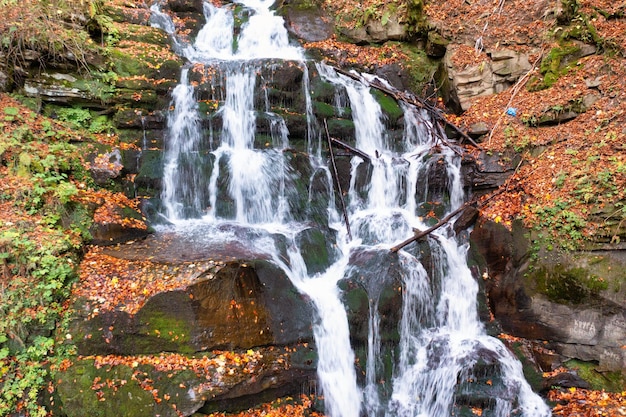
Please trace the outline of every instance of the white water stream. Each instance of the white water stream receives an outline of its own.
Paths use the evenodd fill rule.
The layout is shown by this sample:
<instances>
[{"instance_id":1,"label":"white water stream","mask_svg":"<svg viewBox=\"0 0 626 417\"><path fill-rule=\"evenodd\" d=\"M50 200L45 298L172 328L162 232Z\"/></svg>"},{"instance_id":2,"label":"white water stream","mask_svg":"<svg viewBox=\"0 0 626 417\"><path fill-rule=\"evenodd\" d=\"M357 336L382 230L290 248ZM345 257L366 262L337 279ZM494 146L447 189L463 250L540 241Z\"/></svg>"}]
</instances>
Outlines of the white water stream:
<instances>
[{"instance_id":1,"label":"white water stream","mask_svg":"<svg viewBox=\"0 0 626 417\"><path fill-rule=\"evenodd\" d=\"M409 106L404 106L405 131L400 142L388 138L382 110L367 85L337 74L333 69L318 63L315 71L337 89L337 103L348 101L355 126L356 147L372 157L369 168L362 169L368 162L353 156L350 189L346 190L347 212L353 235L350 240L332 197L328 199L327 220L338 236L336 259L324 272L309 274L295 236L311 226L312 220L295 221L302 214L293 212L291 188L294 174L283 154L289 145L289 134L281 117L268 113L269 104L255 108L254 92L258 73L264 59L277 58L296 61L305 74L302 88L305 94L311 170L330 179L313 116L308 83L308 70L301 48L290 44L283 21L269 9L275 1L249 0L236 2L248 11L249 17L235 37L233 4L218 8L205 2L204 9L207 22L192 46L176 42L177 50L191 61L220 68L224 92L218 112L222 119L218 148L202 153L202 142L208 134L201 126L193 87L188 82L188 69L183 70L180 84L172 93L173 110L168 120L169 134L166 142L162 200L164 217L178 230L205 228L212 239L235 239L226 225L252 230L247 244L266 254L282 267L295 286L312 300L318 312L313 324L318 360L318 375L328 417L390 416L443 417L452 415L461 378L471 378L471 369L484 353L498 363L503 393L493 400L492 417L524 416L541 417L550 415L549 409L524 381L520 364L498 340L486 335L476 310L478 287L466 263L468 243L454 234L450 227L441 227L428 241L433 260L427 272L415 250L398 252L394 269L401 279L403 298L391 380L381 390L382 356L378 299L371 298L364 382L359 386L347 315L338 282L355 271L350 255L363 252L389 254L389 248L413 234L413 228L425 230L428 226L417 214L427 188L424 184L438 132L426 115ZM448 201L445 212L455 210L464 200L458 155L447 147L440 147L440 160L446 164ZM255 148L256 119L261 111L272 120L272 148ZM157 6L153 6L154 23L175 37L175 28ZM270 236L283 235L288 249L281 253ZM233 207L226 215L216 209L225 200Z\"/></svg>"}]
</instances>

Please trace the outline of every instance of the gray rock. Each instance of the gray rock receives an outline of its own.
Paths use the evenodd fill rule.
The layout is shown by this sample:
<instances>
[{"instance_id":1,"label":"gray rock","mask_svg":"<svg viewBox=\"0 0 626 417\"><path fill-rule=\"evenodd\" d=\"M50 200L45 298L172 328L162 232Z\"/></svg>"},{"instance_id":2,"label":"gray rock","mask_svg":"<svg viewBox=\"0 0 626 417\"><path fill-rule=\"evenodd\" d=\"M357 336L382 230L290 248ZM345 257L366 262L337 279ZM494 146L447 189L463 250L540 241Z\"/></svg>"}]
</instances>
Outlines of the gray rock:
<instances>
[{"instance_id":1,"label":"gray rock","mask_svg":"<svg viewBox=\"0 0 626 417\"><path fill-rule=\"evenodd\" d=\"M488 134L491 130L489 126L488 126L486 122L476 122L471 125L468 131L468 135L474 138L477 138L483 135Z\"/></svg>"},{"instance_id":2,"label":"gray rock","mask_svg":"<svg viewBox=\"0 0 626 417\"><path fill-rule=\"evenodd\" d=\"M597 362L599 370L622 371L626 370L626 353L622 347L626 342L626 289L623 284L623 271L626 266L626 257L621 250L612 251L578 252L568 254L540 253L531 266L529 259L530 245L527 232L518 222L514 222L512 232L503 226L483 219L472 231L471 239L483 258L489 277L485 282L490 305L493 313L506 332L529 339L550 341L553 349L564 357ZM587 283L595 276L601 276L606 286L594 286Z\"/></svg>"},{"instance_id":3,"label":"gray rock","mask_svg":"<svg viewBox=\"0 0 626 417\"><path fill-rule=\"evenodd\" d=\"M285 5L282 12L285 16L287 28L292 35L307 42L314 42L326 40L331 37L334 32L334 28L330 19L318 5L310 5L310 2L306 2L308 7L304 6L297 1Z\"/></svg>"},{"instance_id":4,"label":"gray rock","mask_svg":"<svg viewBox=\"0 0 626 417\"><path fill-rule=\"evenodd\" d=\"M444 98L451 107L466 110L470 106L473 99L480 96L488 95L503 91L511 86L522 76L530 70L531 66L528 59L529 55L505 49L488 51L487 55L492 58L481 63L464 68L457 68L452 59L453 54L459 46L449 45L443 61L443 71L440 73L440 77L446 76L449 87Z\"/></svg>"}]
</instances>

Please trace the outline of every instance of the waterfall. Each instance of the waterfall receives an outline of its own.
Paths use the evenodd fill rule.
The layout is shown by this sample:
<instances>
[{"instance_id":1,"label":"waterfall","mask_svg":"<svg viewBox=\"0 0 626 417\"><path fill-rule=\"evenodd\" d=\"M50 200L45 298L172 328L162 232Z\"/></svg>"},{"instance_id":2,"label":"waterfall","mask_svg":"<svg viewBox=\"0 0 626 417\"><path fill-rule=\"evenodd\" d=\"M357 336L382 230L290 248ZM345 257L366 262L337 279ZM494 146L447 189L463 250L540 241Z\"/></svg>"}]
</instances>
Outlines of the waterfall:
<instances>
[{"instance_id":1,"label":"waterfall","mask_svg":"<svg viewBox=\"0 0 626 417\"><path fill-rule=\"evenodd\" d=\"M500 341L487 335L477 315L478 286L466 262L469 243L446 225L431 234L426 241L410 245L394 255L388 249L413 234L413 230L429 228L426 204L438 206L440 218L458 208L464 200L458 152L447 146L436 146L442 133L425 112L403 103L404 129L400 138L389 137L384 113L368 86L373 77L364 77L360 82L339 74L324 64L316 64L313 72L336 89L335 104L351 108L355 146L370 158L352 157L346 212L353 233L350 238L331 191L321 216L312 214L314 176L333 188L322 145L320 123L313 112L309 67L300 48L290 44L282 19L271 10L272 0L244 0L235 2L246 10L248 20L235 31L235 7L204 4L206 23L193 44L176 43L178 51L193 63L212 69L211 99L220 104L213 117L220 119L219 128L208 127L200 122L196 87L190 81L190 67L183 69L180 84L174 89L166 139L161 214L171 224L160 227L185 233L202 229L206 239L230 241L245 239L247 244L282 268L298 290L307 295L317 310L312 322L318 358L317 373L329 417L390 416L446 417L472 404L473 381L488 371L498 386L482 404L492 417L518 416L541 417L550 415L549 409L525 382L519 363ZM290 133L282 116L271 111L267 92L258 95L260 71L278 60L288 60L302 69L302 90L305 98L307 169L295 170L290 149ZM368 335L361 366L365 376L359 380L348 316L340 281L358 277L368 290ZM337 237L334 251L325 270L309 272L298 236L312 227ZM402 302L394 347L382 334L381 287L390 283L401 290ZM444 166L443 188L433 195L427 179L432 168ZM153 6L153 22L176 38L175 29L157 6ZM268 122L271 137L266 146L258 142L259 119ZM295 188L309 188L304 198ZM310 177L299 178L303 171Z\"/></svg>"}]
</instances>

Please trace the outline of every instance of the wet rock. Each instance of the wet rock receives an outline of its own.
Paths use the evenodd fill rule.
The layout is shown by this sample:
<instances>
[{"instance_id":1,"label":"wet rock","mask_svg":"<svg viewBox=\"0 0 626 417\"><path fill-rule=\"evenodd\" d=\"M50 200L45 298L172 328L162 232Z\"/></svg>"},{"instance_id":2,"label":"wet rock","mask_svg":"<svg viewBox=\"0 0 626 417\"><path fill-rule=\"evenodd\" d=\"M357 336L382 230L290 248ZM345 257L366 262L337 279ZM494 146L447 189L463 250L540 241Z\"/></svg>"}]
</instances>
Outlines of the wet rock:
<instances>
[{"instance_id":1,"label":"wet rock","mask_svg":"<svg viewBox=\"0 0 626 417\"><path fill-rule=\"evenodd\" d=\"M350 328L351 339L367 346L369 310L375 306L380 318L381 339L383 343L397 341L399 337L398 328L402 303L402 282L399 261L396 255L386 250L362 250L354 253L351 257L351 262L354 266L346 277L339 281L338 285L343 291L342 297L346 306ZM388 263L390 257L395 259Z\"/></svg>"},{"instance_id":2,"label":"wet rock","mask_svg":"<svg viewBox=\"0 0 626 417\"><path fill-rule=\"evenodd\" d=\"M203 13L203 0L168 0L167 5L172 12L178 13L183 12L183 13L188 12L192 12Z\"/></svg>"},{"instance_id":3,"label":"wet rock","mask_svg":"<svg viewBox=\"0 0 626 417\"><path fill-rule=\"evenodd\" d=\"M474 225L479 215L479 210L475 207L470 206L465 209L455 221L453 226L455 233L459 234L458 233L469 228Z\"/></svg>"},{"instance_id":4,"label":"wet rock","mask_svg":"<svg viewBox=\"0 0 626 417\"><path fill-rule=\"evenodd\" d=\"M137 174L134 180L134 190L137 195L142 196L148 196L153 197L158 196L162 187L163 169L163 152L156 150L144 150L139 153L135 159L137 162L139 167L136 173ZM125 163L127 169L130 165Z\"/></svg>"},{"instance_id":5,"label":"wet rock","mask_svg":"<svg viewBox=\"0 0 626 417\"><path fill-rule=\"evenodd\" d=\"M513 152L495 153L482 152L475 158L464 158L462 162L462 172L466 186L471 188L475 191L480 192L496 188L503 184L514 172L521 157Z\"/></svg>"},{"instance_id":6,"label":"wet rock","mask_svg":"<svg viewBox=\"0 0 626 417\"><path fill-rule=\"evenodd\" d=\"M288 1L279 11L284 17L286 22L287 28L292 35L306 42L313 42L322 41L330 38L334 32L334 28L329 17L326 14L318 5L309 1L301 0L296 1Z\"/></svg>"},{"instance_id":7,"label":"wet rock","mask_svg":"<svg viewBox=\"0 0 626 417\"><path fill-rule=\"evenodd\" d=\"M297 246L301 249L307 269L308 274L311 275L325 271L336 257L333 248L334 241L327 238L323 232L319 229L309 228L298 234L296 238Z\"/></svg>"},{"instance_id":8,"label":"wet rock","mask_svg":"<svg viewBox=\"0 0 626 417\"><path fill-rule=\"evenodd\" d=\"M569 388L592 389L589 383L581 378L576 374L572 372L562 372L554 376L547 378L544 383L544 388L546 391L552 389L554 387Z\"/></svg>"},{"instance_id":9,"label":"wet rock","mask_svg":"<svg viewBox=\"0 0 626 417\"><path fill-rule=\"evenodd\" d=\"M101 311L98 300L76 299L75 304L77 315L72 323L70 332L80 354L146 354L166 351L187 353L221 348L236 349L245 349L257 346L289 344L312 339L311 326L312 308L280 269L265 261L252 262L230 262L221 267L207 266L207 270L186 284L181 283L181 289L161 292L152 296L133 314L125 313L123 305ZM111 250L112 255L135 257L147 250L156 255L152 248L159 247L152 240ZM141 271L145 274L159 272L159 262ZM164 243L164 246L172 251L170 257L178 250Z\"/></svg>"},{"instance_id":10,"label":"wet rock","mask_svg":"<svg viewBox=\"0 0 626 417\"><path fill-rule=\"evenodd\" d=\"M378 76L388 81L392 86L401 91L411 90L412 86L412 76L409 71L402 67L396 63L392 64L377 66L375 73Z\"/></svg>"},{"instance_id":11,"label":"wet rock","mask_svg":"<svg viewBox=\"0 0 626 417\"><path fill-rule=\"evenodd\" d=\"M254 375L241 383L233 386L222 394L218 394L207 400L202 408L197 411L204 413L221 412L240 412L264 403L270 402L278 398L289 396L295 396L302 393L304 387L317 382L316 369L317 356L313 348L301 345L296 345L288 348L289 352L288 362L280 358L276 358L269 354L264 355L265 360L269 365L269 369L260 371L259 375ZM287 364L288 369L280 369L281 362Z\"/></svg>"}]
</instances>

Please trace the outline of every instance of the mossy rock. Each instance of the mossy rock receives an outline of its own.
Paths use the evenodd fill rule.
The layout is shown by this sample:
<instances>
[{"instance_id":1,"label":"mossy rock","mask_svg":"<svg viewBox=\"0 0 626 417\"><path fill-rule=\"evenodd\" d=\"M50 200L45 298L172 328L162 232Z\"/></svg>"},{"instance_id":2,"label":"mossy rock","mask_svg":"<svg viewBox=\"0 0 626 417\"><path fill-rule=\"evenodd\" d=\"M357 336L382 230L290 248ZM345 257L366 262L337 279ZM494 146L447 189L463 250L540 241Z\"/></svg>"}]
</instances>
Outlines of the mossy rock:
<instances>
[{"instance_id":1,"label":"mossy rock","mask_svg":"<svg viewBox=\"0 0 626 417\"><path fill-rule=\"evenodd\" d=\"M93 359L78 362L65 371L57 373L56 377L59 382L56 387L62 402L62 410L69 417L82 417L87 415L95 417L102 417L116 415L122 415L130 417L144 417L148 415L154 415L156 405L151 393L141 388L140 384L133 377L133 369L127 366L117 366L112 372L105 368L97 369ZM101 388L93 382L108 381L117 381L118 384L111 386L104 384ZM122 381L126 381L122 386Z\"/></svg>"},{"instance_id":2,"label":"mossy rock","mask_svg":"<svg viewBox=\"0 0 626 417\"><path fill-rule=\"evenodd\" d=\"M410 91L420 92L424 90L425 86L432 81L438 69L440 61L429 57L423 49L411 44L405 43L398 43L397 45L403 53L407 55L409 59L403 63L403 67L409 76L409 87Z\"/></svg>"},{"instance_id":3,"label":"mossy rock","mask_svg":"<svg viewBox=\"0 0 626 417\"><path fill-rule=\"evenodd\" d=\"M118 47L110 49L109 56L109 65L111 70L120 77L144 77L157 79L162 78L172 79L178 77L178 74L174 75L171 70L174 67L180 68L180 63L172 65L178 61L174 55L168 49L148 44L143 47L140 54L129 48ZM166 66L167 71L161 67Z\"/></svg>"},{"instance_id":4,"label":"mossy rock","mask_svg":"<svg viewBox=\"0 0 626 417\"><path fill-rule=\"evenodd\" d=\"M320 101L333 104L336 92L335 86L331 83L326 81L317 75L316 77L311 77L311 83L310 90L311 98L316 101Z\"/></svg>"},{"instance_id":5,"label":"mossy rock","mask_svg":"<svg viewBox=\"0 0 626 417\"><path fill-rule=\"evenodd\" d=\"M119 36L121 40L128 40L137 42L146 43L162 46L167 46L169 43L169 36L162 30L150 26L127 23L125 23L122 31L119 32Z\"/></svg>"},{"instance_id":6,"label":"mossy rock","mask_svg":"<svg viewBox=\"0 0 626 417\"><path fill-rule=\"evenodd\" d=\"M351 120L340 118L333 118L327 120L327 124L329 133L331 137L335 137L345 142L355 141L355 128L353 120Z\"/></svg>"},{"instance_id":7,"label":"mossy rock","mask_svg":"<svg viewBox=\"0 0 626 417\"><path fill-rule=\"evenodd\" d=\"M589 383L592 389L597 390L603 390L611 392L622 392L626 384L626 375L622 372L617 371L609 372L600 370L597 363L581 361L572 359L568 361L564 364L566 368L575 371L578 376Z\"/></svg>"},{"instance_id":8,"label":"mossy rock","mask_svg":"<svg viewBox=\"0 0 626 417\"><path fill-rule=\"evenodd\" d=\"M381 109L385 115L386 115L390 122L394 124L403 116L404 112L400 107L395 99L377 89L371 89L370 92L374 97L381 107Z\"/></svg>"},{"instance_id":9,"label":"mossy rock","mask_svg":"<svg viewBox=\"0 0 626 417\"><path fill-rule=\"evenodd\" d=\"M313 104L313 109L316 116L323 119L338 116L336 112L336 108L329 104L323 102L315 101Z\"/></svg>"},{"instance_id":10,"label":"mossy rock","mask_svg":"<svg viewBox=\"0 0 626 417\"><path fill-rule=\"evenodd\" d=\"M310 275L325 271L334 259L332 248L335 241L326 237L322 231L318 229L306 229L296 237L298 245L301 249L308 273Z\"/></svg>"},{"instance_id":11,"label":"mossy rock","mask_svg":"<svg viewBox=\"0 0 626 417\"><path fill-rule=\"evenodd\" d=\"M579 54L581 50L580 46L574 45L566 45L554 48L543 58L543 59L540 65L540 72L543 76L543 79L535 78L530 80L528 88L531 91L536 91L551 87L559 78L559 77L571 69L571 63L576 61L580 57Z\"/></svg>"},{"instance_id":12,"label":"mossy rock","mask_svg":"<svg viewBox=\"0 0 626 417\"><path fill-rule=\"evenodd\" d=\"M196 315L190 303L188 293L181 291L173 291L165 293L158 294L149 299L145 306L139 311L135 318L138 326L137 332L145 337L132 338L133 346L126 346L125 352L148 352L171 351L190 353L196 351L191 345L191 340L196 322Z\"/></svg>"},{"instance_id":13,"label":"mossy rock","mask_svg":"<svg viewBox=\"0 0 626 417\"><path fill-rule=\"evenodd\" d=\"M543 266L530 275L530 279L536 283L537 291L545 295L553 302L564 304L576 304L587 303L599 297L601 291L608 289L608 283L603 279L583 268L566 266L561 264L551 266Z\"/></svg>"},{"instance_id":14,"label":"mossy rock","mask_svg":"<svg viewBox=\"0 0 626 417\"><path fill-rule=\"evenodd\" d=\"M141 150L139 169L136 180L143 181L154 181L163 178L163 152L156 150Z\"/></svg>"},{"instance_id":15,"label":"mossy rock","mask_svg":"<svg viewBox=\"0 0 626 417\"><path fill-rule=\"evenodd\" d=\"M116 103L122 103L126 105L131 105L134 107L140 107L145 109L154 110L163 106L155 106L158 102L159 98L154 90L150 89L144 90L120 88L116 92L113 101Z\"/></svg>"},{"instance_id":16,"label":"mossy rock","mask_svg":"<svg viewBox=\"0 0 626 417\"><path fill-rule=\"evenodd\" d=\"M119 364L103 366L95 363L94 359L77 359L68 369L56 372L55 377L58 395L62 403L61 410L69 417L93 416L98 417L111 417L115 416L144 417L150 416L175 417L181 415L191 415L203 405L206 394L196 395L194 391L207 391L199 386L206 379L198 376L190 370L178 369L167 371L160 371L155 366L146 364L139 360L135 361L129 358ZM216 391L221 391L216 386Z\"/></svg>"}]
</instances>

